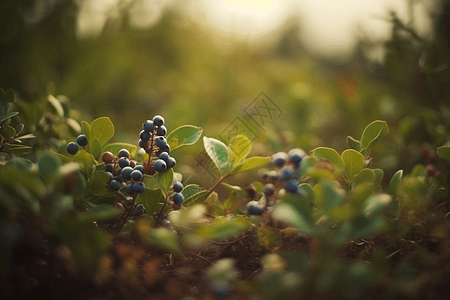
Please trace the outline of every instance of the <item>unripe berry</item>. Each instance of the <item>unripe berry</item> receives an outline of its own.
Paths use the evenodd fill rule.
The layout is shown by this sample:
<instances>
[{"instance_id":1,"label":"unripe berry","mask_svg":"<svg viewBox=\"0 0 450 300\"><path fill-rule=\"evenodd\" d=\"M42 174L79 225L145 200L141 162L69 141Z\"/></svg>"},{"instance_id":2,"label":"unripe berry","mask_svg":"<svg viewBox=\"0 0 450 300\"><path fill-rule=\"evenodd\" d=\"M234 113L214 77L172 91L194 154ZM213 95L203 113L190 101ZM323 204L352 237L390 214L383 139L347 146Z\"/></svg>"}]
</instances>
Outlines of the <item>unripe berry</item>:
<instances>
[{"instance_id":1,"label":"unripe berry","mask_svg":"<svg viewBox=\"0 0 450 300\"><path fill-rule=\"evenodd\" d=\"M147 120L147 121L143 123L143 130L147 131L148 132L152 132L154 127L154 125L153 121L149 120Z\"/></svg>"},{"instance_id":2,"label":"unripe berry","mask_svg":"<svg viewBox=\"0 0 450 300\"><path fill-rule=\"evenodd\" d=\"M436 171L436 167L434 165L430 164L426 166L425 170L428 176L430 176L430 177L434 175Z\"/></svg>"},{"instance_id":3,"label":"unripe berry","mask_svg":"<svg viewBox=\"0 0 450 300\"><path fill-rule=\"evenodd\" d=\"M154 125L159 126L165 125L164 124L164 118L162 116L158 115L156 115L153 119L153 121Z\"/></svg>"},{"instance_id":4,"label":"unripe berry","mask_svg":"<svg viewBox=\"0 0 450 300\"><path fill-rule=\"evenodd\" d=\"M115 156L109 151L107 151L102 154L102 158L103 162L106 162L104 163L109 164L113 162L115 158Z\"/></svg>"},{"instance_id":5,"label":"unripe berry","mask_svg":"<svg viewBox=\"0 0 450 300\"><path fill-rule=\"evenodd\" d=\"M264 210L264 206L262 205L257 201L251 201L247 203L246 208L247 212L251 215L259 215L263 214Z\"/></svg>"},{"instance_id":6,"label":"unripe berry","mask_svg":"<svg viewBox=\"0 0 450 300\"><path fill-rule=\"evenodd\" d=\"M142 179L143 175L142 175L141 171L137 170L133 170L131 173L131 178L136 181L140 181Z\"/></svg>"},{"instance_id":7,"label":"unripe berry","mask_svg":"<svg viewBox=\"0 0 450 300\"><path fill-rule=\"evenodd\" d=\"M257 191L253 184L250 184L245 186L245 190L247 194L247 195L250 199L254 199L256 197L257 193Z\"/></svg>"},{"instance_id":8,"label":"unripe berry","mask_svg":"<svg viewBox=\"0 0 450 300\"><path fill-rule=\"evenodd\" d=\"M121 157L118 162L118 163L121 168L125 168L126 167L130 165L128 164L130 164L128 159L125 157Z\"/></svg>"},{"instance_id":9,"label":"unripe berry","mask_svg":"<svg viewBox=\"0 0 450 300\"><path fill-rule=\"evenodd\" d=\"M153 166L156 171L159 172L164 172L167 168L167 164L161 159L157 159L159 160L156 160Z\"/></svg>"},{"instance_id":10,"label":"unripe berry","mask_svg":"<svg viewBox=\"0 0 450 300\"><path fill-rule=\"evenodd\" d=\"M134 168L136 166L137 162L134 160L130 160L130 167Z\"/></svg>"},{"instance_id":11,"label":"unripe berry","mask_svg":"<svg viewBox=\"0 0 450 300\"><path fill-rule=\"evenodd\" d=\"M86 136L82 134L83 135L80 135L78 136L76 141L78 145L82 146L86 146L88 143L87 137Z\"/></svg>"},{"instance_id":12,"label":"unripe berry","mask_svg":"<svg viewBox=\"0 0 450 300\"><path fill-rule=\"evenodd\" d=\"M111 180L108 184L110 188L114 190L114 191L118 191L121 187L120 183L115 180Z\"/></svg>"},{"instance_id":13,"label":"unripe berry","mask_svg":"<svg viewBox=\"0 0 450 300\"><path fill-rule=\"evenodd\" d=\"M120 158L124 157L128 159L130 158L130 154L128 150L126 149L121 149L118 154L119 159Z\"/></svg>"},{"instance_id":14,"label":"unripe berry","mask_svg":"<svg viewBox=\"0 0 450 300\"><path fill-rule=\"evenodd\" d=\"M159 126L157 129L157 131L156 135L159 136L166 136L167 132L167 131L166 127L162 125L163 126Z\"/></svg>"},{"instance_id":15,"label":"unripe berry","mask_svg":"<svg viewBox=\"0 0 450 300\"><path fill-rule=\"evenodd\" d=\"M129 166L127 166L123 168L121 172L122 178L126 180L130 180L131 178L131 173L135 170Z\"/></svg>"},{"instance_id":16,"label":"unripe berry","mask_svg":"<svg viewBox=\"0 0 450 300\"><path fill-rule=\"evenodd\" d=\"M156 146L160 148L160 149L165 147L167 144L167 143L166 139L162 136L159 136L155 138L155 140Z\"/></svg>"},{"instance_id":17,"label":"unripe berry","mask_svg":"<svg viewBox=\"0 0 450 300\"><path fill-rule=\"evenodd\" d=\"M183 189L183 184L180 182L174 182L173 186L173 190L178 193L180 193Z\"/></svg>"},{"instance_id":18,"label":"unripe berry","mask_svg":"<svg viewBox=\"0 0 450 300\"><path fill-rule=\"evenodd\" d=\"M269 183L270 184L266 184L263 189L263 193L268 197L274 195L275 193L275 186L273 184Z\"/></svg>"},{"instance_id":19,"label":"unripe berry","mask_svg":"<svg viewBox=\"0 0 450 300\"><path fill-rule=\"evenodd\" d=\"M176 164L176 162L175 158L171 157L170 156L167 162L167 167L169 168L173 168Z\"/></svg>"},{"instance_id":20,"label":"unripe berry","mask_svg":"<svg viewBox=\"0 0 450 300\"><path fill-rule=\"evenodd\" d=\"M145 141L149 140L151 136L150 133L144 130L143 129L140 133L140 139L144 141Z\"/></svg>"},{"instance_id":21,"label":"unripe berry","mask_svg":"<svg viewBox=\"0 0 450 300\"><path fill-rule=\"evenodd\" d=\"M108 172L113 173L114 171L114 164L105 164L105 171Z\"/></svg>"},{"instance_id":22,"label":"unripe berry","mask_svg":"<svg viewBox=\"0 0 450 300\"><path fill-rule=\"evenodd\" d=\"M180 193L176 193L173 197L173 200L176 205L180 205L184 200L184 196Z\"/></svg>"},{"instance_id":23,"label":"unripe berry","mask_svg":"<svg viewBox=\"0 0 450 300\"><path fill-rule=\"evenodd\" d=\"M76 143L72 142L71 142L67 144L67 152L72 155L75 155L78 151L78 145Z\"/></svg>"},{"instance_id":24,"label":"unripe berry","mask_svg":"<svg viewBox=\"0 0 450 300\"><path fill-rule=\"evenodd\" d=\"M159 156L159 158L163 160L167 163L167 162L169 158L169 154L166 152L162 152Z\"/></svg>"}]
</instances>

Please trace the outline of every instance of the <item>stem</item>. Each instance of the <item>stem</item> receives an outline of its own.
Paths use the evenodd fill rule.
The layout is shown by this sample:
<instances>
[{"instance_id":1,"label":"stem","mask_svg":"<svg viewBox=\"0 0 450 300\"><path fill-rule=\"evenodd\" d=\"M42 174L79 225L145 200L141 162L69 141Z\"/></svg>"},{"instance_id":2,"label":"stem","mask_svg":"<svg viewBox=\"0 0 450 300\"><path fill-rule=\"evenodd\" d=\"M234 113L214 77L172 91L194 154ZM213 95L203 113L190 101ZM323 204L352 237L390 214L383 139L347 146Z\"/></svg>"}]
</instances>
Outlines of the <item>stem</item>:
<instances>
[{"instance_id":1,"label":"stem","mask_svg":"<svg viewBox=\"0 0 450 300\"><path fill-rule=\"evenodd\" d=\"M167 203L169 197L169 193L167 193L165 198L163 206L160 211L157 218L156 223L157 224L159 224L161 218L165 207Z\"/></svg>"},{"instance_id":2,"label":"stem","mask_svg":"<svg viewBox=\"0 0 450 300\"><path fill-rule=\"evenodd\" d=\"M154 139L156 132L155 133L155 128L152 129L152 134L150 140L150 145L149 149L151 150L149 154L149 158L148 159L146 168L145 173L148 173L148 168L149 170L151 160L153 155L154 149L153 150L154 143Z\"/></svg>"},{"instance_id":3,"label":"stem","mask_svg":"<svg viewBox=\"0 0 450 300\"><path fill-rule=\"evenodd\" d=\"M223 180L230 176L231 175L227 174L223 176L209 189L208 193L209 191L209 194L211 194Z\"/></svg>"}]
</instances>

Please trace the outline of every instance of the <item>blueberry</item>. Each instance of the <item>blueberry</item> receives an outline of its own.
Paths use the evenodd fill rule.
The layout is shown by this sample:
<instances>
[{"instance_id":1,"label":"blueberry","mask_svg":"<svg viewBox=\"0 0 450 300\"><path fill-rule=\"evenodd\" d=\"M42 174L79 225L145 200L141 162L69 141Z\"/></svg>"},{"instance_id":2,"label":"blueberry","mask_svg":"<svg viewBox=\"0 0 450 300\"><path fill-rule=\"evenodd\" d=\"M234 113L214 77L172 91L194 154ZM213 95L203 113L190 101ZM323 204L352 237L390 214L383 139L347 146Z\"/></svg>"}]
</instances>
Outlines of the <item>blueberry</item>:
<instances>
[{"instance_id":1,"label":"blueberry","mask_svg":"<svg viewBox=\"0 0 450 300\"><path fill-rule=\"evenodd\" d=\"M159 136L155 138L156 147L157 145L160 148L164 148L167 144L167 143L166 139L162 136Z\"/></svg>"},{"instance_id":2,"label":"blueberry","mask_svg":"<svg viewBox=\"0 0 450 300\"><path fill-rule=\"evenodd\" d=\"M123 179L128 180L132 179L131 178L131 173L133 172L133 168L132 168L128 166L127 166L122 169L121 174L123 178Z\"/></svg>"},{"instance_id":3,"label":"blueberry","mask_svg":"<svg viewBox=\"0 0 450 300\"><path fill-rule=\"evenodd\" d=\"M111 180L108 184L110 188L114 190L114 191L118 191L121 187L121 185L118 181L114 180Z\"/></svg>"},{"instance_id":4,"label":"blueberry","mask_svg":"<svg viewBox=\"0 0 450 300\"><path fill-rule=\"evenodd\" d=\"M158 115L156 115L153 119L153 121L154 125L159 126L165 125L164 124L164 118L162 116Z\"/></svg>"},{"instance_id":5,"label":"blueberry","mask_svg":"<svg viewBox=\"0 0 450 300\"><path fill-rule=\"evenodd\" d=\"M167 145L162 148L160 148L161 153L164 152L168 152L166 153L170 154L171 149L169 145L167 144L165 144Z\"/></svg>"},{"instance_id":6,"label":"blueberry","mask_svg":"<svg viewBox=\"0 0 450 300\"><path fill-rule=\"evenodd\" d=\"M280 171L280 178L285 181L287 181L291 179L295 176L294 171L291 166L284 166Z\"/></svg>"},{"instance_id":7,"label":"blueberry","mask_svg":"<svg viewBox=\"0 0 450 300\"><path fill-rule=\"evenodd\" d=\"M298 192L298 188L299 182L297 180L293 179L292 179L287 182L286 181L285 187L286 191L290 193L297 194Z\"/></svg>"},{"instance_id":8,"label":"blueberry","mask_svg":"<svg viewBox=\"0 0 450 300\"><path fill-rule=\"evenodd\" d=\"M125 180L124 179L120 173L119 175L114 178L114 180L115 180L121 183Z\"/></svg>"},{"instance_id":9,"label":"blueberry","mask_svg":"<svg viewBox=\"0 0 450 300\"><path fill-rule=\"evenodd\" d=\"M144 172L144 168L143 165L136 165L134 168L134 170L138 170L141 171L142 174Z\"/></svg>"},{"instance_id":10,"label":"blueberry","mask_svg":"<svg viewBox=\"0 0 450 300\"><path fill-rule=\"evenodd\" d=\"M175 158L171 157L170 156L167 162L167 167L169 168L173 168L176 164L176 162Z\"/></svg>"},{"instance_id":11,"label":"blueberry","mask_svg":"<svg viewBox=\"0 0 450 300\"><path fill-rule=\"evenodd\" d=\"M138 203L132 211L130 215L134 217L139 216L145 213L145 209L143 205L144 204L139 203L139 205Z\"/></svg>"},{"instance_id":12,"label":"blueberry","mask_svg":"<svg viewBox=\"0 0 450 300\"><path fill-rule=\"evenodd\" d=\"M183 189L183 184L180 182L174 182L173 186L173 190L178 193L180 193Z\"/></svg>"},{"instance_id":13,"label":"blueberry","mask_svg":"<svg viewBox=\"0 0 450 300\"><path fill-rule=\"evenodd\" d=\"M263 189L263 193L267 196L271 196L275 194L275 187L274 185L269 183L270 184L266 184Z\"/></svg>"},{"instance_id":14,"label":"blueberry","mask_svg":"<svg viewBox=\"0 0 450 300\"><path fill-rule=\"evenodd\" d=\"M173 197L173 200L176 205L177 205L181 204L184 200L184 196L180 193L176 193Z\"/></svg>"},{"instance_id":15,"label":"blueberry","mask_svg":"<svg viewBox=\"0 0 450 300\"><path fill-rule=\"evenodd\" d=\"M125 168L125 167L129 166L130 162L129 161L126 157L121 157L118 162L118 163L121 168Z\"/></svg>"},{"instance_id":16,"label":"blueberry","mask_svg":"<svg viewBox=\"0 0 450 300\"><path fill-rule=\"evenodd\" d=\"M68 142L67 148L67 152L72 155L75 155L78 151L78 145L76 143L72 142L70 142L69 144Z\"/></svg>"},{"instance_id":17,"label":"blueberry","mask_svg":"<svg viewBox=\"0 0 450 300\"><path fill-rule=\"evenodd\" d=\"M108 183L114 179L114 177L112 173L110 172L106 172L106 173L109 177L110 178L108 182Z\"/></svg>"},{"instance_id":18,"label":"blueberry","mask_svg":"<svg viewBox=\"0 0 450 300\"><path fill-rule=\"evenodd\" d=\"M272 156L272 163L277 166L280 167L282 167L285 163L287 159L288 158L286 153L282 152L278 152Z\"/></svg>"},{"instance_id":19,"label":"blueberry","mask_svg":"<svg viewBox=\"0 0 450 300\"><path fill-rule=\"evenodd\" d=\"M167 130L165 126L162 125L157 128L157 132L156 135L159 136L166 136L167 132Z\"/></svg>"},{"instance_id":20,"label":"blueberry","mask_svg":"<svg viewBox=\"0 0 450 300\"><path fill-rule=\"evenodd\" d=\"M135 180L135 181L139 181L141 180L143 176L141 171L137 170L133 170L135 171L132 171L131 176L131 178Z\"/></svg>"},{"instance_id":21,"label":"blueberry","mask_svg":"<svg viewBox=\"0 0 450 300\"><path fill-rule=\"evenodd\" d=\"M108 172L113 173L114 171L114 164L105 164L105 171Z\"/></svg>"},{"instance_id":22,"label":"blueberry","mask_svg":"<svg viewBox=\"0 0 450 300\"><path fill-rule=\"evenodd\" d=\"M107 151L102 154L102 158L103 162L105 162L107 164L112 163L114 161L115 157L110 151Z\"/></svg>"},{"instance_id":23,"label":"blueberry","mask_svg":"<svg viewBox=\"0 0 450 300\"><path fill-rule=\"evenodd\" d=\"M121 149L118 153L118 157L120 158L124 157L128 159L130 158L130 154L128 150L126 149Z\"/></svg>"},{"instance_id":24,"label":"blueberry","mask_svg":"<svg viewBox=\"0 0 450 300\"><path fill-rule=\"evenodd\" d=\"M131 195L135 193L134 184L131 183L127 185L125 191L127 194Z\"/></svg>"},{"instance_id":25,"label":"blueberry","mask_svg":"<svg viewBox=\"0 0 450 300\"><path fill-rule=\"evenodd\" d=\"M289 160L295 164L297 165L300 164L303 159L304 156L306 156L306 153L302 150L298 148L294 148L288 152Z\"/></svg>"},{"instance_id":26,"label":"blueberry","mask_svg":"<svg viewBox=\"0 0 450 300\"><path fill-rule=\"evenodd\" d=\"M169 154L166 152L162 152L159 156L159 158L163 160L167 163L169 158Z\"/></svg>"},{"instance_id":27,"label":"blueberry","mask_svg":"<svg viewBox=\"0 0 450 300\"><path fill-rule=\"evenodd\" d=\"M156 160L153 166L156 171L159 172L164 172L167 168L167 164L161 159L157 159L159 160Z\"/></svg>"},{"instance_id":28,"label":"blueberry","mask_svg":"<svg viewBox=\"0 0 450 300\"><path fill-rule=\"evenodd\" d=\"M264 211L264 206L262 205L257 201L251 201L247 203L246 208L247 212L251 215L261 215Z\"/></svg>"},{"instance_id":29,"label":"blueberry","mask_svg":"<svg viewBox=\"0 0 450 300\"><path fill-rule=\"evenodd\" d=\"M88 143L87 137L86 136L82 134L83 135L80 135L78 136L76 141L78 145L82 146L86 146Z\"/></svg>"},{"instance_id":30,"label":"blueberry","mask_svg":"<svg viewBox=\"0 0 450 300\"><path fill-rule=\"evenodd\" d=\"M145 149L146 149L145 144L145 140L144 142L141 138L138 143L139 147Z\"/></svg>"},{"instance_id":31,"label":"blueberry","mask_svg":"<svg viewBox=\"0 0 450 300\"><path fill-rule=\"evenodd\" d=\"M140 139L144 141L145 141L149 140L151 136L150 133L144 130L143 129L140 133Z\"/></svg>"},{"instance_id":32,"label":"blueberry","mask_svg":"<svg viewBox=\"0 0 450 300\"><path fill-rule=\"evenodd\" d=\"M142 182L137 182L133 184L134 188L134 191L138 193L141 193L145 191L145 184Z\"/></svg>"},{"instance_id":33,"label":"blueberry","mask_svg":"<svg viewBox=\"0 0 450 300\"><path fill-rule=\"evenodd\" d=\"M147 131L148 132L152 132L154 127L154 125L153 121L149 120L147 120L147 121L143 123L143 130Z\"/></svg>"}]
</instances>

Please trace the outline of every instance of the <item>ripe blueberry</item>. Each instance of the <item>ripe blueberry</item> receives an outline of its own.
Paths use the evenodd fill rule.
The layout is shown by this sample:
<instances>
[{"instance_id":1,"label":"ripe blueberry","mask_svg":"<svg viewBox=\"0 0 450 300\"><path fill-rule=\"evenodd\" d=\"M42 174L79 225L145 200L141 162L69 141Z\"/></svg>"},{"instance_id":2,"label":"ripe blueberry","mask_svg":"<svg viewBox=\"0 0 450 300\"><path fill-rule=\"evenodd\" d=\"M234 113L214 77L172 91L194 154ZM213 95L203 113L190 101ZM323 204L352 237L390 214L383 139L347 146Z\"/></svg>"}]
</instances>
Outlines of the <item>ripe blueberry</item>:
<instances>
[{"instance_id":1,"label":"ripe blueberry","mask_svg":"<svg viewBox=\"0 0 450 300\"><path fill-rule=\"evenodd\" d=\"M150 137L150 133L144 130L143 129L140 133L140 139L144 141L145 141L149 140L151 136Z\"/></svg>"},{"instance_id":2,"label":"ripe blueberry","mask_svg":"<svg viewBox=\"0 0 450 300\"><path fill-rule=\"evenodd\" d=\"M135 193L134 186L135 185L131 183L127 185L125 191L127 194L131 195Z\"/></svg>"},{"instance_id":3,"label":"ripe blueberry","mask_svg":"<svg viewBox=\"0 0 450 300\"><path fill-rule=\"evenodd\" d=\"M290 193L297 194L298 192L298 188L299 182L297 180L293 179L292 179L287 182L286 181L285 187L286 191Z\"/></svg>"},{"instance_id":4,"label":"ripe blueberry","mask_svg":"<svg viewBox=\"0 0 450 300\"><path fill-rule=\"evenodd\" d=\"M274 185L269 183L270 184L266 184L263 189L263 193L267 196L271 196L275 194L275 187Z\"/></svg>"},{"instance_id":5,"label":"ripe blueberry","mask_svg":"<svg viewBox=\"0 0 450 300\"><path fill-rule=\"evenodd\" d=\"M114 171L114 164L105 164L105 171L108 172L113 173Z\"/></svg>"},{"instance_id":6,"label":"ripe blueberry","mask_svg":"<svg viewBox=\"0 0 450 300\"><path fill-rule=\"evenodd\" d=\"M175 158L171 157L170 156L167 162L167 167L169 168L173 168L176 164L176 162Z\"/></svg>"},{"instance_id":7,"label":"ripe blueberry","mask_svg":"<svg viewBox=\"0 0 450 300\"><path fill-rule=\"evenodd\" d=\"M128 159L130 158L130 154L128 150L126 149L121 149L118 154L119 159L120 158L124 157Z\"/></svg>"},{"instance_id":8,"label":"ripe blueberry","mask_svg":"<svg viewBox=\"0 0 450 300\"><path fill-rule=\"evenodd\" d=\"M133 168L129 167L131 166L127 166L123 168L121 172L121 176L126 180L130 180L131 178L131 173L133 172Z\"/></svg>"},{"instance_id":9,"label":"ripe blueberry","mask_svg":"<svg viewBox=\"0 0 450 300\"><path fill-rule=\"evenodd\" d=\"M167 143L166 139L162 136L159 136L155 138L156 147L157 145L160 149L165 147L167 144Z\"/></svg>"},{"instance_id":10,"label":"ripe blueberry","mask_svg":"<svg viewBox=\"0 0 450 300\"><path fill-rule=\"evenodd\" d=\"M135 170L131 172L131 178L135 180L135 181L139 181L141 180L143 176L141 171L137 170Z\"/></svg>"},{"instance_id":11,"label":"ripe blueberry","mask_svg":"<svg viewBox=\"0 0 450 300\"><path fill-rule=\"evenodd\" d=\"M162 152L159 156L159 158L163 160L167 163L169 158L169 154L166 152Z\"/></svg>"},{"instance_id":12,"label":"ripe blueberry","mask_svg":"<svg viewBox=\"0 0 450 300\"><path fill-rule=\"evenodd\" d=\"M167 164L161 159L157 159L159 160L156 160L153 166L156 171L159 172L164 172L167 168Z\"/></svg>"},{"instance_id":13,"label":"ripe blueberry","mask_svg":"<svg viewBox=\"0 0 450 300\"><path fill-rule=\"evenodd\" d=\"M251 215L261 215L264 211L264 206L262 205L257 201L251 201L247 203L246 208L247 212Z\"/></svg>"},{"instance_id":14,"label":"ripe blueberry","mask_svg":"<svg viewBox=\"0 0 450 300\"><path fill-rule=\"evenodd\" d=\"M177 205L181 204L184 200L184 196L180 193L176 193L175 195L174 193L173 200L176 205Z\"/></svg>"},{"instance_id":15,"label":"ripe blueberry","mask_svg":"<svg viewBox=\"0 0 450 300\"><path fill-rule=\"evenodd\" d=\"M132 185L134 186L134 191L138 193L141 193L145 191L145 184L142 182L136 182Z\"/></svg>"},{"instance_id":16,"label":"ripe blueberry","mask_svg":"<svg viewBox=\"0 0 450 300\"><path fill-rule=\"evenodd\" d=\"M183 184L180 182L174 182L173 186L173 190L178 193L180 193L183 189Z\"/></svg>"},{"instance_id":17,"label":"ripe blueberry","mask_svg":"<svg viewBox=\"0 0 450 300\"><path fill-rule=\"evenodd\" d=\"M171 150L169 145L168 144L164 147L159 149L159 151L157 153L158 157L162 152L168 152L166 153L170 154L170 150Z\"/></svg>"},{"instance_id":18,"label":"ripe blueberry","mask_svg":"<svg viewBox=\"0 0 450 300\"><path fill-rule=\"evenodd\" d=\"M102 158L103 162L106 162L104 163L108 164L112 163L115 158L115 156L109 151L107 151L102 154Z\"/></svg>"},{"instance_id":19,"label":"ripe blueberry","mask_svg":"<svg viewBox=\"0 0 450 300\"><path fill-rule=\"evenodd\" d=\"M282 167L285 163L287 158L287 154L283 152L278 152L272 156L272 163L277 166L280 167Z\"/></svg>"},{"instance_id":20,"label":"ripe blueberry","mask_svg":"<svg viewBox=\"0 0 450 300\"><path fill-rule=\"evenodd\" d=\"M105 173L109 176L109 180L108 183L114 179L114 177L112 173L111 172L107 172Z\"/></svg>"},{"instance_id":21,"label":"ripe blueberry","mask_svg":"<svg viewBox=\"0 0 450 300\"><path fill-rule=\"evenodd\" d=\"M120 173L119 175L114 178L114 180L115 180L121 183L125 180L124 179Z\"/></svg>"},{"instance_id":22,"label":"ripe blueberry","mask_svg":"<svg viewBox=\"0 0 450 300\"><path fill-rule=\"evenodd\" d=\"M118 191L121 187L121 185L118 181L114 180L111 180L108 184L110 188L114 190L114 191Z\"/></svg>"},{"instance_id":23,"label":"ripe blueberry","mask_svg":"<svg viewBox=\"0 0 450 300\"><path fill-rule=\"evenodd\" d=\"M154 125L153 121L149 120L147 120L147 121L143 123L143 130L147 131L148 132L152 132L154 127Z\"/></svg>"},{"instance_id":24,"label":"ripe blueberry","mask_svg":"<svg viewBox=\"0 0 450 300\"><path fill-rule=\"evenodd\" d=\"M122 168L129 166L130 162L129 161L126 157L121 157L118 162L119 166Z\"/></svg>"},{"instance_id":25,"label":"ripe blueberry","mask_svg":"<svg viewBox=\"0 0 450 300\"><path fill-rule=\"evenodd\" d=\"M71 142L67 144L67 152L72 155L75 155L78 151L78 145L76 143L72 142Z\"/></svg>"},{"instance_id":26,"label":"ripe blueberry","mask_svg":"<svg viewBox=\"0 0 450 300\"><path fill-rule=\"evenodd\" d=\"M166 136L167 132L167 130L165 126L163 125L162 125L158 127L157 130L157 136Z\"/></svg>"},{"instance_id":27,"label":"ripe blueberry","mask_svg":"<svg viewBox=\"0 0 450 300\"><path fill-rule=\"evenodd\" d=\"M304 156L306 156L306 153L302 150L298 148L293 148L295 149L292 149L288 152L289 160L295 164L297 165L300 164L303 159Z\"/></svg>"},{"instance_id":28,"label":"ripe blueberry","mask_svg":"<svg viewBox=\"0 0 450 300\"><path fill-rule=\"evenodd\" d=\"M165 125L164 124L164 118L162 116L158 115L156 115L153 119L153 121L154 125L159 126Z\"/></svg>"},{"instance_id":29,"label":"ripe blueberry","mask_svg":"<svg viewBox=\"0 0 450 300\"><path fill-rule=\"evenodd\" d=\"M141 173L145 170L144 169L143 165L136 165L134 168L134 170L138 170L142 172Z\"/></svg>"},{"instance_id":30,"label":"ripe blueberry","mask_svg":"<svg viewBox=\"0 0 450 300\"><path fill-rule=\"evenodd\" d=\"M78 145L82 146L86 146L88 143L87 137L86 136L82 134L83 135L80 135L78 136L76 141Z\"/></svg>"},{"instance_id":31,"label":"ripe blueberry","mask_svg":"<svg viewBox=\"0 0 450 300\"><path fill-rule=\"evenodd\" d=\"M280 171L280 178L285 181L287 181L291 179L295 176L294 171L291 166L284 166Z\"/></svg>"}]
</instances>

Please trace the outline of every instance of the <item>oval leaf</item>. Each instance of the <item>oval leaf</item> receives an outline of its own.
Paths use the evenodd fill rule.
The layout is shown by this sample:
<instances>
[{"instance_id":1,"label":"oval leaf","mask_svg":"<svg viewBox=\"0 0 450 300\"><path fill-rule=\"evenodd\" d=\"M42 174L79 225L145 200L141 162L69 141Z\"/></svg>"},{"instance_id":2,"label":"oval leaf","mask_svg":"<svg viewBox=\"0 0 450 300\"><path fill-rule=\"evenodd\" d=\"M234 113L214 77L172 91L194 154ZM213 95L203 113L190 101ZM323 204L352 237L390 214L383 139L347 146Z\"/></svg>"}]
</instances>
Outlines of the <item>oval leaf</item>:
<instances>
[{"instance_id":1,"label":"oval leaf","mask_svg":"<svg viewBox=\"0 0 450 300\"><path fill-rule=\"evenodd\" d=\"M160 190L151 190L147 188L145 191L137 196L136 201L137 203L141 202L144 206L147 214L151 215L156 212L156 207L157 209L158 204L164 200L164 196Z\"/></svg>"},{"instance_id":2,"label":"oval leaf","mask_svg":"<svg viewBox=\"0 0 450 300\"><path fill-rule=\"evenodd\" d=\"M185 125L180 127L179 127L172 131L167 137L167 141L170 146L172 151L183 146L191 145L197 142L201 136L203 131L202 127L198 127L190 125Z\"/></svg>"},{"instance_id":3,"label":"oval leaf","mask_svg":"<svg viewBox=\"0 0 450 300\"><path fill-rule=\"evenodd\" d=\"M382 137L388 134L389 133L389 129L387 123L384 121L376 120L368 125L364 130L361 137L361 152L364 152L366 156L370 153L370 149L377 140Z\"/></svg>"},{"instance_id":4,"label":"oval leaf","mask_svg":"<svg viewBox=\"0 0 450 300\"><path fill-rule=\"evenodd\" d=\"M204 137L203 140L205 149L208 154L222 175L226 174L229 169L229 165L228 150L225 144L222 142L213 138Z\"/></svg>"},{"instance_id":5,"label":"oval leaf","mask_svg":"<svg viewBox=\"0 0 450 300\"><path fill-rule=\"evenodd\" d=\"M91 129L90 136L91 140L97 139L100 143L102 146L108 142L108 140L112 138L114 134L114 126L110 119L107 117L102 117L95 119L91 124Z\"/></svg>"},{"instance_id":6,"label":"oval leaf","mask_svg":"<svg viewBox=\"0 0 450 300\"><path fill-rule=\"evenodd\" d=\"M232 174L241 173L257 168L258 168L270 162L270 157L268 157L254 156L247 159L239 165L235 166L231 172Z\"/></svg>"},{"instance_id":7,"label":"oval leaf","mask_svg":"<svg viewBox=\"0 0 450 300\"><path fill-rule=\"evenodd\" d=\"M403 174L403 170L398 170L393 176L390 182L390 189L391 193L395 193L402 180Z\"/></svg>"},{"instance_id":8,"label":"oval leaf","mask_svg":"<svg viewBox=\"0 0 450 300\"><path fill-rule=\"evenodd\" d=\"M337 151L331 148L325 147L319 147L311 151L311 154L319 160L326 159L330 160L337 168L344 168L344 163L341 157Z\"/></svg>"},{"instance_id":9,"label":"oval leaf","mask_svg":"<svg viewBox=\"0 0 450 300\"><path fill-rule=\"evenodd\" d=\"M364 156L359 152L353 149L346 149L342 154L342 159L344 163L346 173L348 181L352 181L354 175L362 169L364 165Z\"/></svg>"},{"instance_id":10,"label":"oval leaf","mask_svg":"<svg viewBox=\"0 0 450 300\"><path fill-rule=\"evenodd\" d=\"M230 141L229 146L229 156L233 166L235 166L242 162L242 161L250 152L252 147L251 142L248 138L248 137L242 134L238 134Z\"/></svg>"},{"instance_id":11,"label":"oval leaf","mask_svg":"<svg viewBox=\"0 0 450 300\"><path fill-rule=\"evenodd\" d=\"M159 173L158 173L157 177L160 189L166 195L170 188L171 188L173 181L173 170L171 169L169 169L163 172Z\"/></svg>"},{"instance_id":12,"label":"oval leaf","mask_svg":"<svg viewBox=\"0 0 450 300\"><path fill-rule=\"evenodd\" d=\"M442 146L437 148L436 152L438 156L448 161L450 161L450 146Z\"/></svg>"}]
</instances>

